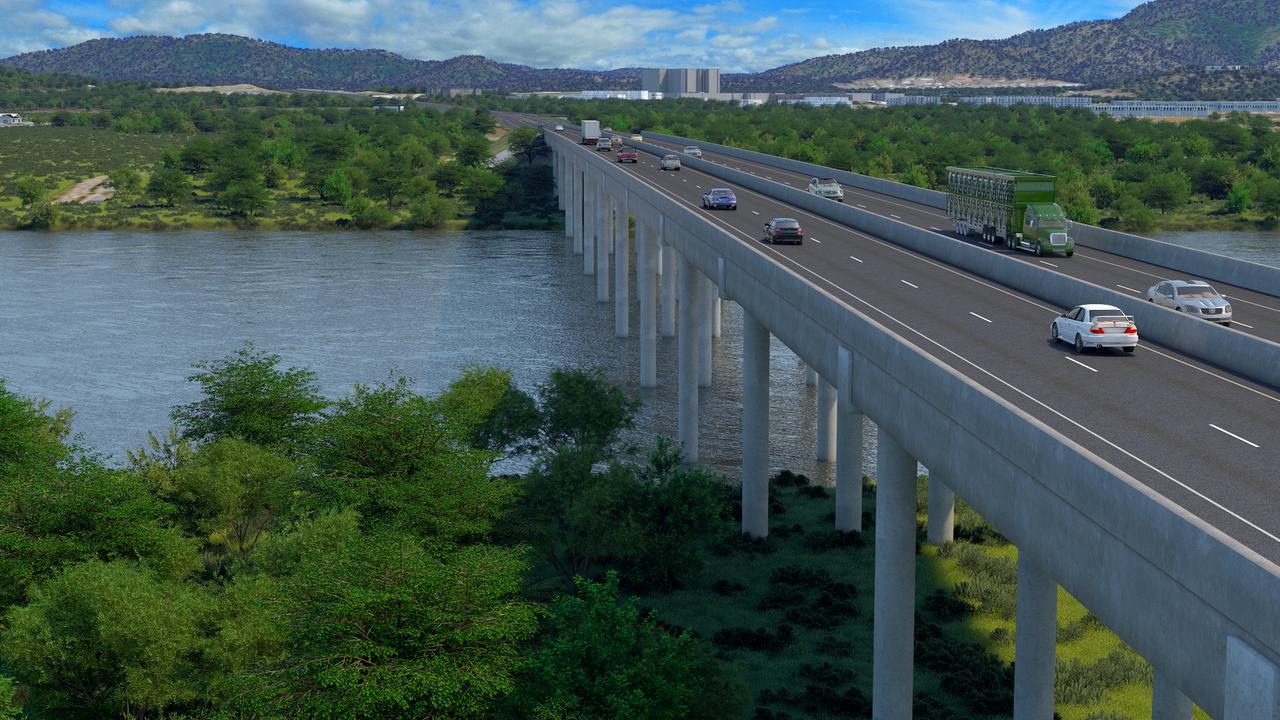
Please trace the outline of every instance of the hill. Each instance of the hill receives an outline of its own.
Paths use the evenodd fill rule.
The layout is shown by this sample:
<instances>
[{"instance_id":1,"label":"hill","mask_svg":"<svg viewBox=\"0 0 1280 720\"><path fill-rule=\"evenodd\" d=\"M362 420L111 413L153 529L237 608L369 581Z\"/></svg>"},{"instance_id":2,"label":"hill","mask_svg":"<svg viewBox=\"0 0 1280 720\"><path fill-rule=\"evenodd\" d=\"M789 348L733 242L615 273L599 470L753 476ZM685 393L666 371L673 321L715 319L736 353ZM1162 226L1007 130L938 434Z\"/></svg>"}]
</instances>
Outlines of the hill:
<instances>
[{"instance_id":1,"label":"hill","mask_svg":"<svg viewBox=\"0 0 1280 720\"><path fill-rule=\"evenodd\" d=\"M366 89L384 86L395 86L434 89L454 87L502 88L507 90L574 89L638 87L639 71L633 68L606 72L596 72L568 69L539 69L521 65L499 63L480 56L461 56L442 61L413 60L384 50L304 49L227 34L205 34L181 37L151 36L92 40L66 48L28 53L7 58L0 63L29 71L88 76L103 80L125 80L194 85L224 85L247 83L274 88Z\"/></svg>"},{"instance_id":2,"label":"hill","mask_svg":"<svg viewBox=\"0 0 1280 720\"><path fill-rule=\"evenodd\" d=\"M1048 79L1095 85L1117 84L1145 77L1172 74L1189 68L1238 64L1280 72L1280 0L1154 0L1137 7L1120 19L1078 22L1050 29L1028 31L1002 40L950 40L936 45L886 48L815 58L748 76L732 76L733 85L746 89L773 87L808 88L873 79L934 77L942 74L1011 79Z\"/></svg>"}]
</instances>

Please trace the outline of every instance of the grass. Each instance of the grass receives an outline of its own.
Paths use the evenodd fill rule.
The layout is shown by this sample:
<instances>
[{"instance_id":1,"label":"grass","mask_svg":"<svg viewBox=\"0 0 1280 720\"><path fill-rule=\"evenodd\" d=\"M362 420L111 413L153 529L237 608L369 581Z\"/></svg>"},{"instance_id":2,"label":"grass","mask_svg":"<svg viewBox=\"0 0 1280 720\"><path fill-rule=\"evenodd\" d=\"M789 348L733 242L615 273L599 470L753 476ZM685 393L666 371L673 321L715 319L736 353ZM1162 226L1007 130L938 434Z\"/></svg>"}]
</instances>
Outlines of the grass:
<instances>
[{"instance_id":1,"label":"grass","mask_svg":"<svg viewBox=\"0 0 1280 720\"><path fill-rule=\"evenodd\" d=\"M661 597L642 599L666 623L690 629L709 641L735 627L743 642L776 643L783 624L791 627L792 642L772 651L719 648L719 653L739 671L761 711L749 718L819 719L844 716L821 709L810 713L778 702L760 703L781 689L790 691L792 699L804 695L802 688L825 684L841 692L853 688L871 697L874 554L874 489L864 488L865 546L814 551L815 538L828 532L833 521L831 498L805 487L781 486L774 482L769 553L736 551L714 558L680 590ZM916 607L925 624L939 627L951 651L981 666L981 654L992 658L992 667L1007 667L1014 655L1017 552L961 500L957 505L957 537L969 538L938 548L921 543L916 570ZM1138 720L1151 714L1151 668L1064 590L1059 589L1057 711L1064 720ZM776 581L779 573L805 577L814 571L825 572L831 581L857 587L850 601L856 616L837 619L835 628L809 628L796 621L821 593ZM914 678L915 694L934 700L928 713L917 708L916 717L994 718L1008 715L975 713L957 694L943 689L944 676L923 666L918 640ZM925 484L922 478L918 490L920 537L924 529ZM1208 718L1197 708L1195 718ZM748 636L743 630L765 631Z\"/></svg>"}]
</instances>

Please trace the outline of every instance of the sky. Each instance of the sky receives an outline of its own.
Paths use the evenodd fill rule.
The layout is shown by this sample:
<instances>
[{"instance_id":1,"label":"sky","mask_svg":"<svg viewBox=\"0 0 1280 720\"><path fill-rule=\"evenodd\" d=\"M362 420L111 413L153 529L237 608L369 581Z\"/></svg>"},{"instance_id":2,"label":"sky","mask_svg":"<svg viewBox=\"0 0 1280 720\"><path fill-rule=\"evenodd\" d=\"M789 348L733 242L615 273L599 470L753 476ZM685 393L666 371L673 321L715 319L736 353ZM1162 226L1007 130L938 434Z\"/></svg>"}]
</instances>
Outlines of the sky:
<instances>
[{"instance_id":1,"label":"sky","mask_svg":"<svg viewBox=\"0 0 1280 720\"><path fill-rule=\"evenodd\" d=\"M591 3L573 0L214 0L0 0L0 57L75 44L92 38L218 32L254 37L302 47L381 48L416 59L437 60L464 54L480 54L495 60L536 66L605 69L633 66L718 67L724 72L754 72L809 58L878 47L927 44L958 37L978 39L1001 38L1030 29L1047 28L1074 21L1119 17L1138 4L1137 0L830 0L726 0L701 4L671 0L627 0Z\"/></svg>"}]
</instances>

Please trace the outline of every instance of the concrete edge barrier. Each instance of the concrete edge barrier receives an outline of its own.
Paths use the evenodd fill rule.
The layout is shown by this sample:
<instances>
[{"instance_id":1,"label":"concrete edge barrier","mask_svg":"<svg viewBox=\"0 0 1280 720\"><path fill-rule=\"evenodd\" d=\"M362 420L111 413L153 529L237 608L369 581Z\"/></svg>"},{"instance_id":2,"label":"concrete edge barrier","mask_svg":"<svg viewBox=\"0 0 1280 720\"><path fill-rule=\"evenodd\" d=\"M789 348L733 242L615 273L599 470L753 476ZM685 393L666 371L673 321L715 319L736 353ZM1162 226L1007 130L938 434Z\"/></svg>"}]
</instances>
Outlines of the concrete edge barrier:
<instances>
[{"instance_id":1,"label":"concrete edge barrier","mask_svg":"<svg viewBox=\"0 0 1280 720\"><path fill-rule=\"evenodd\" d=\"M852 393L856 404L880 426L892 433L924 465L950 470L957 491L1126 640L1214 716L1222 709L1227 637L1242 637L1275 659L1280 657L1280 610L1272 600L1280 594L1280 568L1039 421L964 376L808 280L621 169L603 161L600 170L611 177L609 185L630 192L636 211L646 205L668 217L666 238L711 278L725 265L725 292L825 377L838 378L841 346L856 354Z\"/></svg>"},{"instance_id":2,"label":"concrete edge barrier","mask_svg":"<svg viewBox=\"0 0 1280 720\"><path fill-rule=\"evenodd\" d=\"M796 206L811 213L867 233L1067 309L1083 303L1112 303L1134 317L1141 336L1270 386L1280 388L1280 344L1182 314L1120 292L1007 257L998 252L926 230L843 203L834 202L782 184L698 158L682 157L682 164ZM665 149L649 143L629 142L634 146L653 154L664 154ZM1046 337L1051 318L1045 318Z\"/></svg>"},{"instance_id":3,"label":"concrete edge barrier","mask_svg":"<svg viewBox=\"0 0 1280 720\"><path fill-rule=\"evenodd\" d=\"M1280 268L1273 267L1131 234L1071 221L1072 236L1080 245L1148 263L1200 278L1219 281L1273 296L1280 296ZM835 177L844 184L940 209L946 209L946 193L917 187L901 183L744 149L659 133L646 133L647 136L675 143L711 148L716 152L812 176L827 175Z\"/></svg>"}]
</instances>

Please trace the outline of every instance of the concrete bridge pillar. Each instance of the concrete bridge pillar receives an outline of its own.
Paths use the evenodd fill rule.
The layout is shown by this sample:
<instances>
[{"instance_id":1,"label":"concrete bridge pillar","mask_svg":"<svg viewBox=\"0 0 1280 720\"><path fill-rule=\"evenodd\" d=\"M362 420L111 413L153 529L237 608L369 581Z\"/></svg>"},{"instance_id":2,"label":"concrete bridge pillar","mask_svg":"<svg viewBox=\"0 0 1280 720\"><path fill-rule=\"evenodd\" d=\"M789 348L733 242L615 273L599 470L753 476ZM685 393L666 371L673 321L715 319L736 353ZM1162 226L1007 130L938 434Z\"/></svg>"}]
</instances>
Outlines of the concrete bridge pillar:
<instances>
[{"instance_id":1,"label":"concrete bridge pillar","mask_svg":"<svg viewBox=\"0 0 1280 720\"><path fill-rule=\"evenodd\" d=\"M743 346L742 377L742 533L754 538L767 537L769 520L768 509L769 397L769 332L756 318L744 309L742 337Z\"/></svg>"},{"instance_id":2,"label":"concrete bridge pillar","mask_svg":"<svg viewBox=\"0 0 1280 720\"><path fill-rule=\"evenodd\" d=\"M931 469L928 478L928 513L927 520L928 542L933 545L941 545L954 539L954 521L955 493L944 481L941 473L936 472Z\"/></svg>"},{"instance_id":3,"label":"concrete bridge pillar","mask_svg":"<svg viewBox=\"0 0 1280 720\"><path fill-rule=\"evenodd\" d=\"M824 378L819 378L817 392L817 406L816 427L817 431L816 446L816 460L820 462L830 462L836 460L836 404L837 400L835 387Z\"/></svg>"},{"instance_id":4,"label":"concrete bridge pillar","mask_svg":"<svg viewBox=\"0 0 1280 720\"><path fill-rule=\"evenodd\" d=\"M912 713L915 571L915 480L916 460L888 433L882 429L878 433L874 587L872 720L900 720L910 718Z\"/></svg>"},{"instance_id":5,"label":"concrete bridge pillar","mask_svg":"<svg viewBox=\"0 0 1280 720\"><path fill-rule=\"evenodd\" d=\"M723 301L719 285L713 286L713 295L712 306L713 310L712 317L712 337L719 338L722 334L722 325Z\"/></svg>"},{"instance_id":6,"label":"concrete bridge pillar","mask_svg":"<svg viewBox=\"0 0 1280 720\"><path fill-rule=\"evenodd\" d=\"M1280 670L1271 660L1254 649L1242 639L1230 635L1227 640L1223 717L1219 720L1280 720Z\"/></svg>"},{"instance_id":7,"label":"concrete bridge pillar","mask_svg":"<svg viewBox=\"0 0 1280 720\"><path fill-rule=\"evenodd\" d=\"M680 255L679 270L679 295L678 376L678 435L684 450L684 463L695 464L698 460L698 409L699 391L698 387L700 338L705 321L699 271L686 257Z\"/></svg>"},{"instance_id":8,"label":"concrete bridge pillar","mask_svg":"<svg viewBox=\"0 0 1280 720\"><path fill-rule=\"evenodd\" d=\"M610 295L609 260L610 255L609 248L614 242L614 217L617 206L617 200L613 193L602 191L601 218L597 234L597 243L595 253L595 271L597 295L597 302L608 302Z\"/></svg>"},{"instance_id":9,"label":"concrete bridge pillar","mask_svg":"<svg viewBox=\"0 0 1280 720\"><path fill-rule=\"evenodd\" d=\"M676 252L673 246L667 244L665 233L665 217L659 216L659 232L662 237L660 261L661 286L660 335L665 338L675 337L676 329L676 292L678 269L679 264L676 259Z\"/></svg>"},{"instance_id":10,"label":"concrete bridge pillar","mask_svg":"<svg viewBox=\"0 0 1280 720\"><path fill-rule=\"evenodd\" d=\"M650 215L637 212L636 219L637 291L640 307L639 311L640 333L640 387L645 388L657 387L656 349L657 341L657 299L659 278L657 270L660 239L655 232L654 220Z\"/></svg>"},{"instance_id":11,"label":"concrete bridge pillar","mask_svg":"<svg viewBox=\"0 0 1280 720\"><path fill-rule=\"evenodd\" d=\"M698 277L700 319L699 334L699 361L698 378L700 387L711 387L713 378L713 320L714 288L712 280L699 272Z\"/></svg>"},{"instance_id":12,"label":"concrete bridge pillar","mask_svg":"<svg viewBox=\"0 0 1280 720\"><path fill-rule=\"evenodd\" d=\"M615 337L629 337L630 325L630 261L631 253L629 196L625 190L617 198L617 215L613 244L615 249L614 262Z\"/></svg>"},{"instance_id":13,"label":"concrete bridge pillar","mask_svg":"<svg viewBox=\"0 0 1280 720\"><path fill-rule=\"evenodd\" d=\"M835 530L842 532L862 532L863 415L853 403L851 393L846 387L837 391L837 419L835 513ZM841 379L841 383L852 382L850 377Z\"/></svg>"},{"instance_id":14,"label":"concrete bridge pillar","mask_svg":"<svg viewBox=\"0 0 1280 720\"><path fill-rule=\"evenodd\" d=\"M596 235L599 231L600 219L600 209L599 183L597 178L589 172L584 170L584 175L586 187L584 211L584 221L585 227L583 239L583 272L587 275L594 274L595 268Z\"/></svg>"},{"instance_id":15,"label":"concrete bridge pillar","mask_svg":"<svg viewBox=\"0 0 1280 720\"><path fill-rule=\"evenodd\" d=\"M565 207L563 182L564 178L563 162L565 157L560 153L555 153L554 158L552 163L554 186L557 202L557 208L562 211Z\"/></svg>"},{"instance_id":16,"label":"concrete bridge pillar","mask_svg":"<svg viewBox=\"0 0 1280 720\"><path fill-rule=\"evenodd\" d=\"M573 248L575 254L582 254L584 233L583 213L584 197L585 192L583 175L580 168L574 163L572 177L573 186L569 211L570 222L572 229Z\"/></svg>"},{"instance_id":17,"label":"concrete bridge pillar","mask_svg":"<svg viewBox=\"0 0 1280 720\"><path fill-rule=\"evenodd\" d=\"M818 383L818 377L816 371L811 367L805 365L805 385L808 387L815 387Z\"/></svg>"},{"instance_id":18,"label":"concrete bridge pillar","mask_svg":"<svg viewBox=\"0 0 1280 720\"><path fill-rule=\"evenodd\" d=\"M1055 676L1057 585L1053 578L1025 553L1019 553L1017 567L1016 626L1014 709L1014 720L1052 720L1054 711L1053 693Z\"/></svg>"},{"instance_id":19,"label":"concrete bridge pillar","mask_svg":"<svg viewBox=\"0 0 1280 720\"><path fill-rule=\"evenodd\" d=\"M1168 676L1157 670L1154 675L1152 720L1191 720L1193 711L1192 702Z\"/></svg>"}]
</instances>

